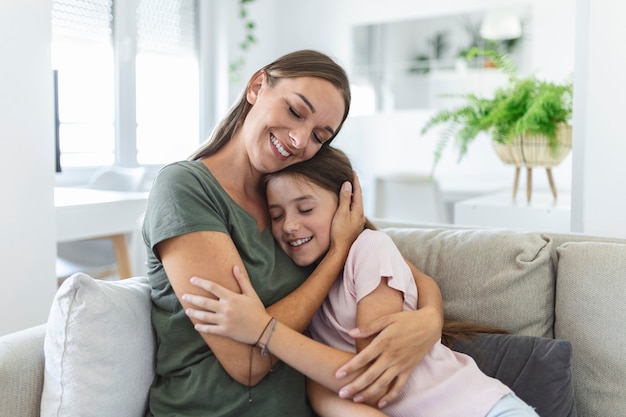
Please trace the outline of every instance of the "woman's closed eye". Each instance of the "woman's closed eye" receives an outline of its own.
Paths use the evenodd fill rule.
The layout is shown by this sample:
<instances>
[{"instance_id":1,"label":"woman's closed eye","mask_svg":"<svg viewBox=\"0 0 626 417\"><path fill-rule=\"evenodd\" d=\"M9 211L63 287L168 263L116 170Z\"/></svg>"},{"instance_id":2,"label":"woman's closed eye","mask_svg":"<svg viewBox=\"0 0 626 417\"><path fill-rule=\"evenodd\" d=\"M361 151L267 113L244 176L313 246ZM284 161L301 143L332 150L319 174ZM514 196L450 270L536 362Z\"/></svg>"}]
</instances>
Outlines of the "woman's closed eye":
<instances>
[{"instance_id":1,"label":"woman's closed eye","mask_svg":"<svg viewBox=\"0 0 626 417\"><path fill-rule=\"evenodd\" d=\"M304 119L301 115L293 106L289 106L288 108L291 115L299 120ZM314 138L320 145L324 145L324 140L320 135L315 132L311 132Z\"/></svg>"},{"instance_id":2,"label":"woman's closed eye","mask_svg":"<svg viewBox=\"0 0 626 417\"><path fill-rule=\"evenodd\" d=\"M290 106L288 107L289 111L292 115L293 116L298 119L302 119L302 116L296 111L294 107Z\"/></svg>"}]
</instances>

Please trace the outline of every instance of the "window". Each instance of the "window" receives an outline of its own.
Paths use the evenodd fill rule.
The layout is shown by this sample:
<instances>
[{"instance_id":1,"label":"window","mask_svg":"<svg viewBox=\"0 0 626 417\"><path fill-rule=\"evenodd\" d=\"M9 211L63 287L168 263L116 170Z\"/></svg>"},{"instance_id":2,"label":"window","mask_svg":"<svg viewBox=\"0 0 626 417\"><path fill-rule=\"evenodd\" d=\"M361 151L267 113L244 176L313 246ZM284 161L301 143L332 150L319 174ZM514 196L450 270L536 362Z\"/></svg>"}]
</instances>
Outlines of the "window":
<instances>
[{"instance_id":1,"label":"window","mask_svg":"<svg viewBox=\"0 0 626 417\"><path fill-rule=\"evenodd\" d=\"M110 165L114 163L115 142L114 119L114 83L113 52L111 40L112 4L110 0L54 0L52 7L52 67L58 71L59 138L61 151L61 167Z\"/></svg>"},{"instance_id":2,"label":"window","mask_svg":"<svg viewBox=\"0 0 626 417\"><path fill-rule=\"evenodd\" d=\"M114 165L161 164L186 157L199 145L198 62L196 55L196 0L141 0L131 3L121 0L52 0L52 68L58 70L61 164L63 168ZM136 9L128 9L135 3Z\"/></svg>"},{"instance_id":3,"label":"window","mask_svg":"<svg viewBox=\"0 0 626 417\"><path fill-rule=\"evenodd\" d=\"M195 44L195 6L193 0L140 0L137 12L137 29L138 51L136 59L137 87L137 156L139 164L157 164L174 159L184 159L198 146L199 124L198 69Z\"/></svg>"}]
</instances>

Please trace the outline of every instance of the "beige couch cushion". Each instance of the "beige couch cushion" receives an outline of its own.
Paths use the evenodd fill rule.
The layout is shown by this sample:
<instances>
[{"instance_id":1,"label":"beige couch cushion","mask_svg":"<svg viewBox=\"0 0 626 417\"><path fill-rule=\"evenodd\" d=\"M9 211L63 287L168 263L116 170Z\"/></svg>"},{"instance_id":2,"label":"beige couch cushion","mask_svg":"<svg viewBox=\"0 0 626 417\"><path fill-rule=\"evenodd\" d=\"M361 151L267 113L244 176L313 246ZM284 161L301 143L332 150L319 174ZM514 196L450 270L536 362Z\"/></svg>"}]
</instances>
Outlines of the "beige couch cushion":
<instances>
[{"instance_id":1,"label":"beige couch cushion","mask_svg":"<svg viewBox=\"0 0 626 417\"><path fill-rule=\"evenodd\" d=\"M559 264L557 278L555 334L558 338L570 340L573 346L573 369L578 411L581 416L626 416L626 335L624 319L626 315L626 245L611 243L577 243L564 243L557 249Z\"/></svg>"},{"instance_id":2,"label":"beige couch cushion","mask_svg":"<svg viewBox=\"0 0 626 417\"><path fill-rule=\"evenodd\" d=\"M518 334L547 337L553 337L554 287L554 272L551 241L537 233L530 233L489 230L466 230L386 228L387 232L397 244L403 254L421 270L435 279L443 293L446 316L455 319L472 321L502 328Z\"/></svg>"}]
</instances>

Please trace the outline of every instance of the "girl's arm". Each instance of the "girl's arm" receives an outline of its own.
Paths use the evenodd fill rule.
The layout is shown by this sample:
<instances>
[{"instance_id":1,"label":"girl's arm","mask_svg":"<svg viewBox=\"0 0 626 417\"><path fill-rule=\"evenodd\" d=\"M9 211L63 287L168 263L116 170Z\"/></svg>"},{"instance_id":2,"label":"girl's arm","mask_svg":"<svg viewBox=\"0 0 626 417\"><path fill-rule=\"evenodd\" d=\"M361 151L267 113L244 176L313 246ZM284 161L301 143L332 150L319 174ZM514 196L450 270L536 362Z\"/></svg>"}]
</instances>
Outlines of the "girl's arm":
<instances>
[{"instance_id":1,"label":"girl's arm","mask_svg":"<svg viewBox=\"0 0 626 417\"><path fill-rule=\"evenodd\" d=\"M350 246L362 229L364 221L360 191L357 178L355 180L354 199L351 187L343 188L340 194L340 203L333 225L333 244L329 252L312 274L301 286L285 298L268 308L268 312L282 323L299 331L304 329L322 302L343 266ZM190 276L209 276L231 291L239 292L239 287L232 275L233 265L243 265L239 254L231 238L225 233L201 231L178 236L159 243L156 248L173 289L185 309L191 306L181 296L188 293L206 296L211 295L188 282ZM248 345L226 338L209 334L201 334L228 374L237 381L243 384L255 384L263 378L269 370L268 360L260 360L259 352L255 348L252 369L249 364L250 349Z\"/></svg>"},{"instance_id":2,"label":"girl's arm","mask_svg":"<svg viewBox=\"0 0 626 417\"><path fill-rule=\"evenodd\" d=\"M305 375L335 392L341 388L341 383L335 376L336 369L353 357L354 353L342 351L317 342L279 321L275 325L269 322L272 318L265 309L248 278L239 267L234 267L234 276L241 289L241 293L232 291L215 282L195 277L189 281L211 294L212 298L187 294L183 295L183 300L190 305L198 307L185 310L187 315L199 323L194 326L199 332L233 339L248 345L248 349L260 340L260 345L254 349L260 352L260 348L265 342L271 354ZM268 362L266 357L263 362Z\"/></svg>"},{"instance_id":3,"label":"girl's arm","mask_svg":"<svg viewBox=\"0 0 626 417\"><path fill-rule=\"evenodd\" d=\"M412 370L419 364L426 354L440 339L443 326L443 302L439 288L432 278L422 272L405 259L411 270L418 289L418 310L401 312L383 316L368 323L364 322L349 334L356 338L369 338L376 335L369 345L356 356L338 370L337 377L352 376L354 372L363 372L356 379L342 387L341 394L359 401L370 403L378 402L380 404L392 402L404 386Z\"/></svg>"},{"instance_id":4,"label":"girl's arm","mask_svg":"<svg viewBox=\"0 0 626 417\"><path fill-rule=\"evenodd\" d=\"M350 400L341 398L335 393L318 383L310 379L307 379L307 394L312 407L318 416L323 417L343 417L347 416L356 417L385 417L386 415L381 411L369 405L365 404L356 403Z\"/></svg>"}]
</instances>

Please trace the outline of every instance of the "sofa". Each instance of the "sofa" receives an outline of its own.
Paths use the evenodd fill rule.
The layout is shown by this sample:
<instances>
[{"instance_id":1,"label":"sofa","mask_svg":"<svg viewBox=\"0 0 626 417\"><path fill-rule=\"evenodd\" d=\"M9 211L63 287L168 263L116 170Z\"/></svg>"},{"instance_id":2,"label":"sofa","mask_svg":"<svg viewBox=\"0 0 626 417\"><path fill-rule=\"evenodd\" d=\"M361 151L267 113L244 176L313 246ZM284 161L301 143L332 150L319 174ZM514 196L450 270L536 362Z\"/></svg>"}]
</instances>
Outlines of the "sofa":
<instances>
[{"instance_id":1,"label":"sofa","mask_svg":"<svg viewBox=\"0 0 626 417\"><path fill-rule=\"evenodd\" d=\"M396 224L378 221L378 225L392 237L406 258L437 281L443 294L446 318L475 322L507 330L507 335L487 335L477 343L463 342L454 347L473 355L486 372L530 396L540 415L595 417L626 417L626 239L499 229L467 228L434 224ZM66 281L58 290L47 323L0 337L0 416L140 416L145 412L148 388L153 377L155 340L150 325L149 285L145 276L112 282L96 280L84 274L77 274Z\"/></svg>"}]
</instances>

